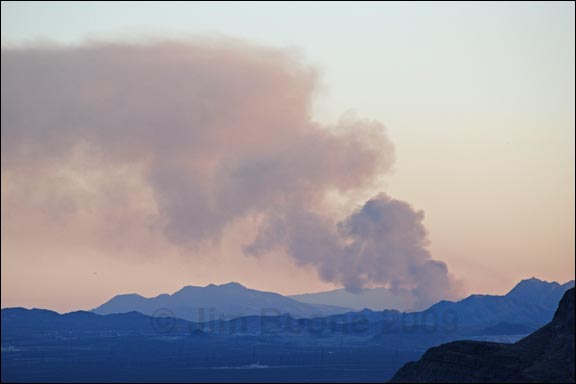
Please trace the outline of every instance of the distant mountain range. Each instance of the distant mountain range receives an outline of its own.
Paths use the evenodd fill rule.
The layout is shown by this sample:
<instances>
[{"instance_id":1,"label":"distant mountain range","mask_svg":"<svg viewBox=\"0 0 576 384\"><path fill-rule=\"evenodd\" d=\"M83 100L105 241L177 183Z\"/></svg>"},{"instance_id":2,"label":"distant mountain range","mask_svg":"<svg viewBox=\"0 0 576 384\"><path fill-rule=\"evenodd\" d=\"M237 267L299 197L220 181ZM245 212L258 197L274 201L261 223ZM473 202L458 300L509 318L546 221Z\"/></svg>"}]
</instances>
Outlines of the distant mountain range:
<instances>
[{"instance_id":1,"label":"distant mountain range","mask_svg":"<svg viewBox=\"0 0 576 384\"><path fill-rule=\"evenodd\" d=\"M148 315L169 314L173 317L200 322L224 318L228 319L251 315L266 315L270 316L288 313L295 317L319 317L351 311L352 309L321 304L313 304L303 303L276 293L260 291L247 288L238 283L232 282L227 284L217 285L211 284L205 287L187 286L172 294L163 294L150 298L146 298L137 294L125 294L116 296L100 306L91 311L102 315L135 311Z\"/></svg>"},{"instance_id":2,"label":"distant mountain range","mask_svg":"<svg viewBox=\"0 0 576 384\"><path fill-rule=\"evenodd\" d=\"M303 303L332 305L346 307L360 310L365 308L377 311L388 309L393 309L401 311L413 310L417 299L407 290L392 290L385 288L378 288L366 289L358 293L352 293L342 289L320 292L288 296Z\"/></svg>"},{"instance_id":3,"label":"distant mountain range","mask_svg":"<svg viewBox=\"0 0 576 384\"><path fill-rule=\"evenodd\" d=\"M146 335L156 335L165 331L166 325L161 318L156 319L138 312L134 312L100 315L86 311L78 311L62 314L53 311L41 309L9 308L1 310L2 332L2 343L10 343L13 339L17 340L23 338L27 339L42 338L48 333L53 335L65 335L76 338L80 335L84 336L98 334L123 335L129 334ZM174 333L188 333L190 329L190 322L179 319L170 319L170 331Z\"/></svg>"},{"instance_id":4,"label":"distant mountain range","mask_svg":"<svg viewBox=\"0 0 576 384\"><path fill-rule=\"evenodd\" d=\"M90 312L79 311L62 314L47 310L37 309L12 308L2 309L2 326L3 336L22 332L26 334L33 332L79 330L94 332L103 332L108 330L137 332L143 334L159 332L155 324L163 325L169 319L171 332L177 334L186 333L191 329L205 329L209 334L212 329L229 329L228 334L261 334L268 325L288 324L289 326L274 332L298 335L297 329L314 328L314 324L324 324L323 334L333 331L373 338L374 342L387 342L416 336L418 342L425 340L423 334L435 336L421 345L432 345L457 336L474 338L478 336L525 335L552 319L555 307L566 290L574 286L574 280L564 284L550 283L533 278L519 282L508 294L502 296L474 295L457 302L442 301L421 312L403 313L395 310L375 311L367 309L355 312L343 308L305 304L274 293L252 290L235 283L202 287L186 287L171 295L162 295L148 299L138 295L119 295ZM198 308L208 309L202 316L198 316ZM350 330L343 329L350 324L361 325ZM237 327L242 322L249 326L245 329ZM307 320L307 313L316 318Z\"/></svg>"},{"instance_id":5,"label":"distant mountain range","mask_svg":"<svg viewBox=\"0 0 576 384\"><path fill-rule=\"evenodd\" d=\"M414 308L416 301L414 296L407 290L393 290L385 288L373 288L364 290L359 293L351 293L344 289L288 296L303 303L330 305L351 308L358 310L366 308L376 311L387 309L394 309L402 312L406 311L423 310L427 308ZM570 281L562 285L555 282L547 282L534 278L524 280L504 296L517 302L531 302L553 313L559 300L566 289L574 286L574 281ZM504 297L491 295L473 295L464 300L460 301L460 306L472 305L476 302L480 302L484 305L491 300L501 301L504 299L489 299ZM447 302L440 303L435 309L443 308Z\"/></svg>"},{"instance_id":6,"label":"distant mountain range","mask_svg":"<svg viewBox=\"0 0 576 384\"><path fill-rule=\"evenodd\" d=\"M551 322L532 334L514 344L507 344L467 341L458 341L431 348L419 361L407 363L395 375L390 382L443 382L474 383L481 382L488 383L525 382L556 382L575 383L575 289L571 288L565 293ZM515 293L526 299L525 293L529 293L532 285L542 285L537 282L531 282L522 286Z\"/></svg>"},{"instance_id":7,"label":"distant mountain range","mask_svg":"<svg viewBox=\"0 0 576 384\"><path fill-rule=\"evenodd\" d=\"M50 382L63 377L68 381L89 381L95 378L130 382L154 379L158 381L189 381L191 364L198 369L209 367L245 367L258 362L273 366L286 366L286 372L303 379L310 376L309 372L298 375L300 367L314 363L321 366L384 369L378 380L387 380L407 361L419 359L428 348L458 340L515 342L552 319L555 307L566 290L575 285L573 281L563 284L545 282L537 279L520 281L508 294L502 296L474 295L457 302L442 301L422 312L376 311L366 309L359 311L301 303L274 293L255 291L234 283L218 286L186 287L172 295L162 295L148 299L138 295L119 295L92 312L80 311L63 314L41 309L7 308L1 310L2 381L36 381L39 376ZM202 322L183 319L183 315L197 319L197 309L203 307L209 310ZM484 343L471 342L463 350L465 354L474 353L477 344L482 350ZM504 361L508 355L498 355L498 351L487 349ZM334 313L315 317L321 310ZM171 372L170 380L161 372ZM262 308L275 308L262 314ZM222 313L232 315L221 320ZM541 339L552 338L547 332Z\"/></svg>"},{"instance_id":8,"label":"distant mountain range","mask_svg":"<svg viewBox=\"0 0 576 384\"><path fill-rule=\"evenodd\" d=\"M558 303L566 290L575 286L574 279L564 284L543 281L535 278L520 281L513 289L503 296L491 295L472 295L462 300L456 302L448 301L441 301L433 305L428 309L422 312L422 317L432 319L448 315L456 317L460 326L495 325L503 323L542 325L551 320Z\"/></svg>"},{"instance_id":9,"label":"distant mountain range","mask_svg":"<svg viewBox=\"0 0 576 384\"><path fill-rule=\"evenodd\" d=\"M222 285L209 285L205 287L187 286L173 294L163 294L148 299L137 294L119 295L91 311L98 314L124 313L134 311L153 316L169 314L174 317L197 322L207 322L212 320L237 318L242 316L259 315L270 316L288 314L295 318L325 317L354 311L349 308L324 304L302 303L295 298L307 300L316 297L348 297L347 304L353 304L353 294L340 290L317 294L301 295L286 297L276 293L260 291L247 288L235 282ZM410 313L413 317L424 323L450 316L456 319L459 327L492 327L492 333L500 330L527 329L532 330L550 320L559 301L565 291L574 286L574 280L563 284L531 278L520 282L507 295L472 295L460 301L440 301L424 311ZM390 295L389 290L376 288L365 292L364 296L359 296L359 302L365 304L371 300L375 300L379 294ZM364 315L372 313L371 318L378 319L380 311L365 310ZM349 306L356 308L363 306L358 304Z\"/></svg>"}]
</instances>

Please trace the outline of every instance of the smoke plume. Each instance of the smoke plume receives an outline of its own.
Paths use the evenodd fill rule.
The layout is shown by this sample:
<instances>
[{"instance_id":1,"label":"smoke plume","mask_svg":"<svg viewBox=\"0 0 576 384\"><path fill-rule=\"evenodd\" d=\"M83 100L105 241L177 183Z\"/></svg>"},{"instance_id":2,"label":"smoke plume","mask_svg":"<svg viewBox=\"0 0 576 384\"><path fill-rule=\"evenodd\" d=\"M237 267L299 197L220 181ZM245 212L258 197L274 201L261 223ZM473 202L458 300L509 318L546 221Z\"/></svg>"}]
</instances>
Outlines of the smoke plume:
<instances>
[{"instance_id":1,"label":"smoke plume","mask_svg":"<svg viewBox=\"0 0 576 384\"><path fill-rule=\"evenodd\" d=\"M343 220L337 220L331 195L345 196L365 191L391 168L394 150L380 122L348 118L328 127L313 120L310 107L319 74L287 52L224 39L209 39L187 42L157 42L148 44L98 43L76 46L52 46L9 48L2 50L2 202L11 211L7 226L19 222L23 227L42 217L66 227L81 226L79 222L91 222L83 228L119 242L146 236L136 228L160 234L172 244L185 248L202 241L217 241L236 221L252 217L258 226L256 238L247 240L245 252L256 256L281 248L302 265L314 266L322 279L341 284L353 292L376 284L411 289L423 303L447 296L451 287L445 263L433 260L428 252L422 212L415 211L406 203L379 194Z\"/></svg>"}]
</instances>

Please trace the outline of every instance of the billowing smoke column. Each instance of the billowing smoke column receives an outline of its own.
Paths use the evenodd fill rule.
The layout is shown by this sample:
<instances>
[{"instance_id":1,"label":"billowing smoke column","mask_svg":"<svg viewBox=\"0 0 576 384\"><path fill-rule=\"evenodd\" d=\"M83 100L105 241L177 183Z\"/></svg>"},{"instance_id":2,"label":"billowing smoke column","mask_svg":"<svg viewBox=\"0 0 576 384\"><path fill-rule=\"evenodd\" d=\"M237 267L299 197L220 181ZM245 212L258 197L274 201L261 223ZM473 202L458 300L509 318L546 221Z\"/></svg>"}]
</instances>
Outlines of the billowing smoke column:
<instances>
[{"instance_id":1,"label":"billowing smoke column","mask_svg":"<svg viewBox=\"0 0 576 384\"><path fill-rule=\"evenodd\" d=\"M207 39L199 41L138 44L102 43L71 47L56 46L9 48L2 51L2 182L10 186L2 191L3 206L26 207L31 189L42 214L55 216L65 205L71 213L61 224L70 225L88 216L105 228L114 228L115 236L146 221L148 228L161 231L171 243L184 247L206 239L218 239L232 224L245 217L254 217L259 225L256 237L244 247L247 254L262 254L281 247L300 264L314 266L323 280L340 283L353 292L371 285L411 288L423 303L446 296L450 288L446 265L430 258L421 212L415 212L409 205L380 194L340 223L331 214L329 193L345 194L365 190L392 166L394 150L380 122L348 118L333 126L324 126L311 119L310 106L318 74L285 52L225 39ZM81 171L61 178L63 166L76 163ZM86 201L100 195L99 203L88 208ZM133 180L137 188L127 188L127 180ZM149 190L148 201L138 194Z\"/></svg>"},{"instance_id":2,"label":"billowing smoke column","mask_svg":"<svg viewBox=\"0 0 576 384\"><path fill-rule=\"evenodd\" d=\"M370 285L386 285L393 289L408 289L412 291L417 300L415 307L421 308L443 297L449 296L451 288L446 264L432 259L426 247L428 243L426 231L422 223L423 211L414 211L411 206L404 202L392 199L384 194L380 194L367 202L343 221L336 224L311 212L293 210L269 221L252 244L246 247L245 252L256 254L269 251L278 246L283 247L302 265L313 265L324 280L340 283L350 291L357 292Z\"/></svg>"}]
</instances>

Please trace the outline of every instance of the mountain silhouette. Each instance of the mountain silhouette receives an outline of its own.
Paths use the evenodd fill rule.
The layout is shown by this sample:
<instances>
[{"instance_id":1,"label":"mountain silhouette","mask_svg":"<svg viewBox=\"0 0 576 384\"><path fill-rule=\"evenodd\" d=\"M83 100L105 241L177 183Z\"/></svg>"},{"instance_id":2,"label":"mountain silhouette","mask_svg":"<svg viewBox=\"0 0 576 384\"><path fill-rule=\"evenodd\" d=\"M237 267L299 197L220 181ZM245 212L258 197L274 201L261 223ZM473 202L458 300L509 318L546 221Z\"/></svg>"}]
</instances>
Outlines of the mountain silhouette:
<instances>
[{"instance_id":1,"label":"mountain silhouette","mask_svg":"<svg viewBox=\"0 0 576 384\"><path fill-rule=\"evenodd\" d=\"M471 295L464 299L456 302L448 301L440 301L421 313L422 317L433 318L438 318L445 314L450 313L457 318L460 325L470 326L479 325L491 326L502 323L543 325L552 319L555 310L561 298L567 289L574 287L574 279L564 284L543 281L535 278L520 281L507 295Z\"/></svg>"},{"instance_id":2,"label":"mountain silhouette","mask_svg":"<svg viewBox=\"0 0 576 384\"><path fill-rule=\"evenodd\" d=\"M296 295L289 296L289 297L302 302L313 304L322 304L347 307L359 310L366 308L377 311L388 309L393 309L401 311L405 311L411 309L415 309L414 306L416 299L408 290L393 290L382 287L363 289L361 292L355 293L350 292L343 288L329 291Z\"/></svg>"},{"instance_id":3,"label":"mountain silhouette","mask_svg":"<svg viewBox=\"0 0 576 384\"><path fill-rule=\"evenodd\" d=\"M146 298L137 294L130 294L118 295L91 311L97 314L123 313L133 311L156 316L159 312L167 311L173 317L194 321L209 321L221 318L228 319L251 315L279 315L287 313L295 317L317 317L347 312L351 309L320 304L318 305L303 303L276 293L249 289L238 283L233 282L221 285L211 284L205 287L187 286L172 294L163 294L150 298Z\"/></svg>"},{"instance_id":4,"label":"mountain silhouette","mask_svg":"<svg viewBox=\"0 0 576 384\"><path fill-rule=\"evenodd\" d=\"M390 382L452 382L457 383L492 382L575 382L575 288L570 288L563 296L551 322L530 335L514 344L507 344L467 341L457 341L429 349L419 361L405 364L394 376ZM522 285L533 284L535 282L526 282Z\"/></svg>"}]
</instances>

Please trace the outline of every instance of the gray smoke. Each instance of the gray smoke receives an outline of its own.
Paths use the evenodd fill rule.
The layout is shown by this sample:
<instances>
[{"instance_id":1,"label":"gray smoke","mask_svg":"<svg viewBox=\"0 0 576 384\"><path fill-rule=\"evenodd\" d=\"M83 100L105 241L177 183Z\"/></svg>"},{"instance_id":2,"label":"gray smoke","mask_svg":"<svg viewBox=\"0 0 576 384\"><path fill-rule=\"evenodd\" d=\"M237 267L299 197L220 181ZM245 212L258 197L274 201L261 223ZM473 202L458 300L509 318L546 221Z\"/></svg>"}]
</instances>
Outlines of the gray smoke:
<instances>
[{"instance_id":1,"label":"gray smoke","mask_svg":"<svg viewBox=\"0 0 576 384\"><path fill-rule=\"evenodd\" d=\"M252 254L258 254L268 252L277 247L284 247L300 264L314 266L323 280L341 283L351 292L358 292L372 285L385 285L392 289L410 289L417 300L416 307L421 308L441 298L450 297L451 285L446 264L432 259L427 247L428 243L427 234L422 222L424 216L422 211L416 211L407 203L380 194L370 200L344 220L336 224L326 218L310 212L293 210L270 220L252 244L246 247L245 251Z\"/></svg>"},{"instance_id":2,"label":"gray smoke","mask_svg":"<svg viewBox=\"0 0 576 384\"><path fill-rule=\"evenodd\" d=\"M389 170L393 161L393 148L380 122L348 118L328 127L312 120L310 106L318 78L317 72L286 52L228 39L209 39L185 42L158 42L149 44L103 43L75 46L49 46L10 48L2 50L2 180L11 186L2 192L2 203L22 210L11 214L31 229L39 215L51 218L67 213L60 224L72 228L84 228L81 221L90 219L90 231L102 230L109 238L139 240L135 230L144 220L148 231L161 231L170 242L185 248L202 240L218 240L234 222L252 216L261 225L253 242L245 247L248 254L262 254L279 247L287 251L299 264L315 266L321 278L355 290L375 284L411 288L423 302L447 296L450 286L445 264L430 259L421 212L415 212L407 204L381 195L371 200L345 220L337 224L327 208L330 193L346 194L363 191ZM34 207L34 214L26 223L26 208Z\"/></svg>"}]
</instances>

